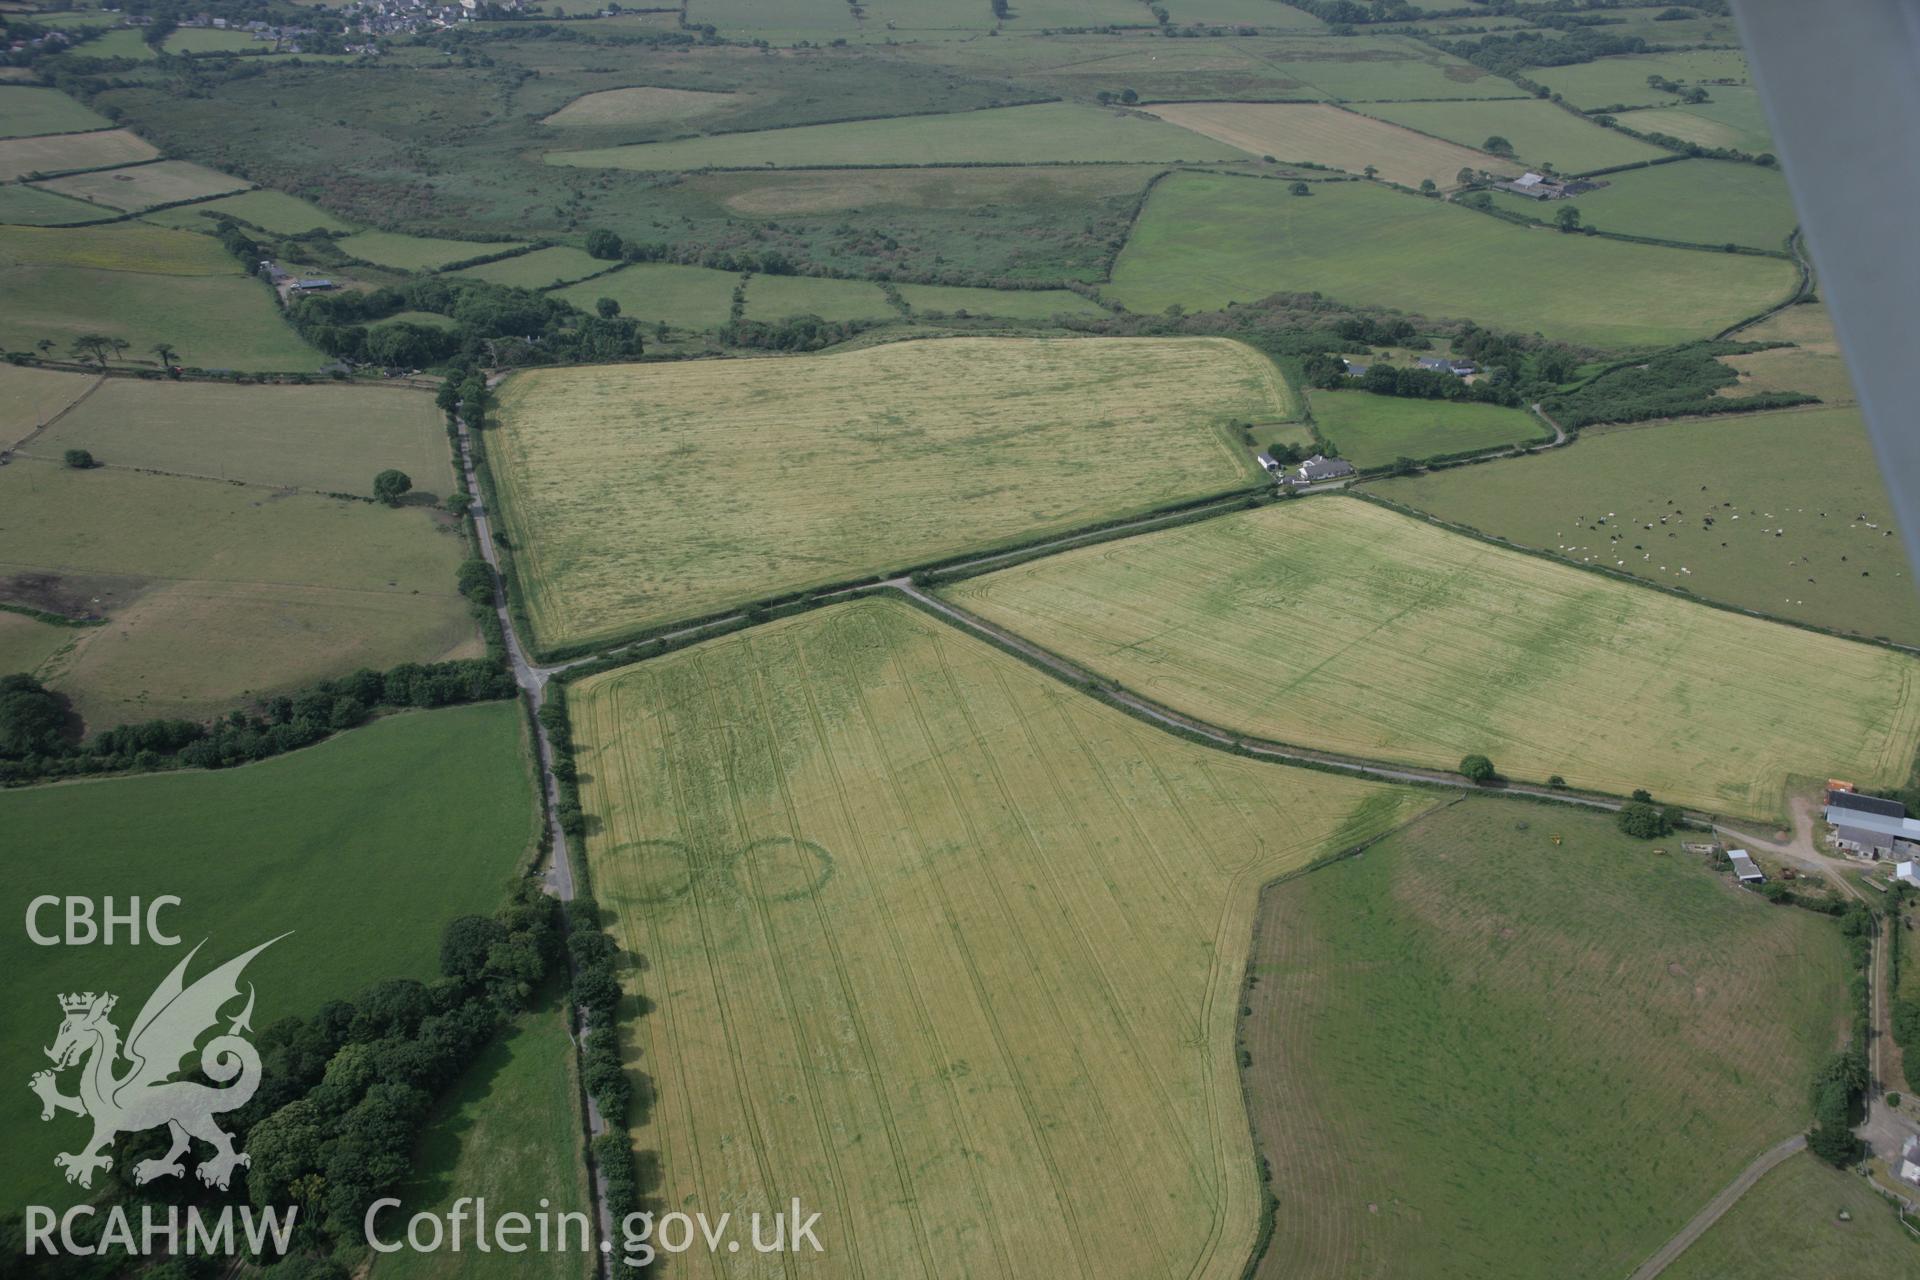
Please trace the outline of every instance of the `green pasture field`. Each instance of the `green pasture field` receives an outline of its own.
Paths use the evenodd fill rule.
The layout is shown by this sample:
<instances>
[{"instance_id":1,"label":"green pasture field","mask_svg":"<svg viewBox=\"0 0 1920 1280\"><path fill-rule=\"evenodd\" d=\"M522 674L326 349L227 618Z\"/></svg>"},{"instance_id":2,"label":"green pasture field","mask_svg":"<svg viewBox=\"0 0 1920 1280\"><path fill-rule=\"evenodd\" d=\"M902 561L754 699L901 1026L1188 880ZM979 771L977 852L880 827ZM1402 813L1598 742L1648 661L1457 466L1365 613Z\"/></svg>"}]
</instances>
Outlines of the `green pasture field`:
<instances>
[{"instance_id":1,"label":"green pasture field","mask_svg":"<svg viewBox=\"0 0 1920 1280\"><path fill-rule=\"evenodd\" d=\"M1283 72L1308 84L1330 98L1346 101L1404 100L1520 97L1522 92L1511 82L1442 52L1414 38L1394 35L1358 35L1339 39L1308 38L1282 42L1265 52Z\"/></svg>"},{"instance_id":2,"label":"green pasture field","mask_svg":"<svg viewBox=\"0 0 1920 1280\"><path fill-rule=\"evenodd\" d=\"M1672 1280L1792 1280L1813 1275L1855 1277L1859 1280L1896 1280L1913 1275L1920 1258L1920 1246L1900 1223L1895 1209L1860 1176L1830 1167L1804 1151L1767 1174L1663 1273Z\"/></svg>"},{"instance_id":3,"label":"green pasture field","mask_svg":"<svg viewBox=\"0 0 1920 1280\"><path fill-rule=\"evenodd\" d=\"M735 95L724 92L679 89L655 86L641 86L596 91L580 97L543 119L542 123L556 128L599 127L676 123L734 105Z\"/></svg>"},{"instance_id":4,"label":"green pasture field","mask_svg":"<svg viewBox=\"0 0 1920 1280\"><path fill-rule=\"evenodd\" d=\"M478 647L468 605L455 589L455 573L466 552L453 520L420 506L395 510L364 502L108 468L74 472L56 462L18 457L0 472L0 600L70 615L104 613L109 624L79 631L76 646L45 671L50 685L69 695L90 729L159 716L200 716L227 710L244 694L273 694L356 669L471 655Z\"/></svg>"},{"instance_id":5,"label":"green pasture field","mask_svg":"<svg viewBox=\"0 0 1920 1280\"><path fill-rule=\"evenodd\" d=\"M1773 141L1757 91L1750 87L1713 87L1709 103L1686 106L1678 105L1623 113L1618 117L1621 123L1640 132L1669 134L1707 148L1731 148L1753 154L1772 152Z\"/></svg>"},{"instance_id":6,"label":"green pasture field","mask_svg":"<svg viewBox=\"0 0 1920 1280\"><path fill-rule=\"evenodd\" d=\"M1504 137L1513 145L1518 161L1480 162L1482 167L1511 173L1522 162L1528 165L1551 164L1562 173L1574 173L1657 158L1671 154L1667 150L1583 120L1554 103L1532 99L1516 100L1368 104L1361 108L1366 114L1478 150L1492 136Z\"/></svg>"},{"instance_id":7,"label":"green pasture field","mask_svg":"<svg viewBox=\"0 0 1920 1280\"><path fill-rule=\"evenodd\" d=\"M593 1219L581 1156L584 1126L578 1101L577 1054L568 1032L566 1003L553 991L539 1007L520 1016L482 1052L434 1108L413 1158L414 1175L395 1192L404 1203L380 1217L376 1225L383 1241L401 1241L411 1215L424 1211L445 1216L461 1196L485 1198L490 1216L511 1211L534 1213L545 1200L552 1215L579 1211ZM375 1258L371 1273L378 1280L480 1276L546 1277L550 1280L581 1280L590 1266L580 1252L480 1253L470 1247L462 1252L425 1253L409 1249ZM567 1242L578 1248L577 1228Z\"/></svg>"},{"instance_id":8,"label":"green pasture field","mask_svg":"<svg viewBox=\"0 0 1920 1280\"><path fill-rule=\"evenodd\" d=\"M350 224L299 198L282 192L262 188L189 206L146 214L145 221L200 230L210 230L214 224L209 214L223 213L269 232L295 234L317 228L345 232L353 229Z\"/></svg>"},{"instance_id":9,"label":"green pasture field","mask_svg":"<svg viewBox=\"0 0 1920 1280\"><path fill-rule=\"evenodd\" d=\"M852 15L850 6L815 3L811 0L687 0L687 21L694 24L714 24L723 35L762 38L781 44L800 39L823 41L838 38L857 38L861 25Z\"/></svg>"},{"instance_id":10,"label":"green pasture field","mask_svg":"<svg viewBox=\"0 0 1920 1280\"><path fill-rule=\"evenodd\" d=\"M31 443L28 454L56 461L69 448L87 448L102 465L169 472L265 486L370 495L375 474L391 467L408 473L419 496L444 498L454 480L443 416L426 391L327 385L256 386L111 378ZM90 379L66 375L83 388Z\"/></svg>"},{"instance_id":11,"label":"green pasture field","mask_svg":"<svg viewBox=\"0 0 1920 1280\"><path fill-rule=\"evenodd\" d=\"M37 226L52 226L100 220L116 216L113 210L106 210L30 185L19 183L0 184L0 223Z\"/></svg>"},{"instance_id":12,"label":"green pasture field","mask_svg":"<svg viewBox=\"0 0 1920 1280\"><path fill-rule=\"evenodd\" d=\"M702 174L689 177L681 185L707 196L733 213L751 215L804 215L873 208L978 211L984 206L1051 207L1070 202L1138 195L1159 169L1155 166L1091 165L1059 167L1032 166L892 169L888 170L749 171Z\"/></svg>"},{"instance_id":13,"label":"green pasture field","mask_svg":"<svg viewBox=\"0 0 1920 1280\"><path fill-rule=\"evenodd\" d=\"M43 189L115 210L132 212L158 205L222 195L246 189L248 182L187 161L163 160L154 163L66 176L37 184Z\"/></svg>"},{"instance_id":14,"label":"green pasture field","mask_svg":"<svg viewBox=\"0 0 1920 1280\"><path fill-rule=\"evenodd\" d=\"M7 138L47 134L68 134L86 130L108 128L112 123L59 89L29 86L0 86L0 138Z\"/></svg>"},{"instance_id":15,"label":"green pasture field","mask_svg":"<svg viewBox=\"0 0 1920 1280\"><path fill-rule=\"evenodd\" d=\"M901 283L896 288L915 313L955 313L963 311L976 315L988 315L1031 320L1045 320L1059 314L1095 316L1105 313L1098 304L1070 290L1019 290L972 288Z\"/></svg>"},{"instance_id":16,"label":"green pasture field","mask_svg":"<svg viewBox=\"0 0 1920 1280\"><path fill-rule=\"evenodd\" d=\"M256 281L212 238L176 230L127 223L72 229L0 226L0 287L7 299L0 311L0 350L30 351L40 339L52 339L63 356L79 334L100 333L129 341L125 359L152 364L151 344L164 341L176 347L180 361L193 366L254 371L301 371L315 369L323 359L280 318L267 287Z\"/></svg>"},{"instance_id":17,"label":"green pasture field","mask_svg":"<svg viewBox=\"0 0 1920 1280\"><path fill-rule=\"evenodd\" d=\"M1817 396L1827 404L1854 404L1856 397L1850 374L1824 307L1815 302L1790 307L1734 335L1743 342L1786 341L1796 345L1722 357L1720 361L1740 374L1740 385L1720 389L1719 396L1736 397L1766 391L1796 391Z\"/></svg>"},{"instance_id":18,"label":"green pasture field","mask_svg":"<svg viewBox=\"0 0 1920 1280\"><path fill-rule=\"evenodd\" d=\"M1612 9L1606 15L1611 20L1604 30L1608 36L1642 37L1651 44L1672 45L1720 45L1738 49L1741 42L1737 27L1730 13L1715 16L1694 8L1697 17L1667 21L1657 20L1659 15L1676 7L1668 5L1655 5L1645 7Z\"/></svg>"},{"instance_id":19,"label":"green pasture field","mask_svg":"<svg viewBox=\"0 0 1920 1280\"><path fill-rule=\"evenodd\" d=\"M157 158L160 152L144 139L125 129L114 129L89 132L0 139L0 181L11 181L38 173L49 173L137 163Z\"/></svg>"},{"instance_id":20,"label":"green pasture field","mask_svg":"<svg viewBox=\"0 0 1920 1280\"><path fill-rule=\"evenodd\" d=\"M1254 300L1276 291L1321 291L1344 303L1392 307L1436 317L1464 317L1493 328L1542 333L1561 340L1615 348L1662 345L1705 336L1786 296L1796 283L1792 265L1783 260L1642 245L1519 227L1462 208L1365 183L1318 184L1310 197L1291 196L1284 183L1180 173L1157 184L1115 265L1108 293L1136 311L1154 312L1176 303L1195 310Z\"/></svg>"},{"instance_id":21,"label":"green pasture field","mask_svg":"<svg viewBox=\"0 0 1920 1280\"><path fill-rule=\"evenodd\" d=\"M1614 106L1640 107L1676 103L1677 96L1649 86L1647 77L1656 76L1684 85L1704 84L1712 96L1725 87L1710 82L1725 79L1744 85L1750 82L1745 55L1738 49L1725 50L1694 50L1608 57L1581 64L1528 69L1527 77L1545 84L1577 107L1590 112Z\"/></svg>"},{"instance_id":22,"label":"green pasture field","mask_svg":"<svg viewBox=\"0 0 1920 1280\"><path fill-rule=\"evenodd\" d=\"M272 42L255 39L251 32L212 28L183 28L176 29L163 43L164 50L171 54L204 53L269 52L273 47Z\"/></svg>"},{"instance_id":23,"label":"green pasture field","mask_svg":"<svg viewBox=\"0 0 1920 1280\"><path fill-rule=\"evenodd\" d=\"M1015 38L904 45L888 54L941 69L954 68L984 79L1012 77L1033 92L1082 99L1131 87L1146 101L1314 99L1328 96L1301 79L1298 67L1281 64L1281 59L1330 47L1318 38L1167 40L1154 31L1139 31L1120 35L1086 34Z\"/></svg>"},{"instance_id":24,"label":"green pasture field","mask_svg":"<svg viewBox=\"0 0 1920 1280\"><path fill-rule=\"evenodd\" d=\"M1261 1187L1236 1074L1232 1029L1259 884L1391 829L1435 802L1425 793L1265 765L1187 743L1121 715L897 601L872 600L831 607L590 679L568 691L586 807L601 824L586 840L596 890L624 950L648 960L629 980L654 1006L622 1027L630 1062L654 1077L659 1101L633 1141L659 1158L662 1202L686 1209L765 1211L792 1189L820 1201L823 1263L833 1275L1240 1276L1255 1238ZM674 1259L676 1277L736 1274L698 1249Z\"/></svg>"},{"instance_id":25,"label":"green pasture field","mask_svg":"<svg viewBox=\"0 0 1920 1280\"><path fill-rule=\"evenodd\" d=\"M489 447L521 591L539 647L608 639L639 627L710 612L758 598L1042 535L1258 482L1262 478L1230 421L1291 415L1293 398L1270 361L1226 339L955 339L897 342L837 354L521 372L502 384L498 441Z\"/></svg>"},{"instance_id":26,"label":"green pasture field","mask_svg":"<svg viewBox=\"0 0 1920 1280\"><path fill-rule=\"evenodd\" d=\"M89 41L79 47L83 56L103 58L124 58L144 61L158 57L151 47L145 43L142 30L116 27L94 40Z\"/></svg>"},{"instance_id":27,"label":"green pasture field","mask_svg":"<svg viewBox=\"0 0 1920 1280\"><path fill-rule=\"evenodd\" d=\"M334 241L340 249L351 256L378 265L409 271L432 271L451 263L517 247L512 242L482 242L413 236L399 233L371 230L358 232Z\"/></svg>"},{"instance_id":28,"label":"green pasture field","mask_svg":"<svg viewBox=\"0 0 1920 1280\"><path fill-rule=\"evenodd\" d=\"M1376 491L1383 497L1517 543L1691 591L1702 597L1839 630L1920 645L1920 609L1862 420L1851 408L1821 408L1590 430L1570 449L1459 470L1381 482ZM1793 464L1812 453L1831 462L1811 470Z\"/></svg>"},{"instance_id":29,"label":"green pasture field","mask_svg":"<svg viewBox=\"0 0 1920 1280\"><path fill-rule=\"evenodd\" d=\"M0 791L0 823L32 858L20 858L7 878L6 910L13 923L0 947L13 992L15 1034L0 1051L0 1068L21 1081L48 1063L37 1047L50 1042L60 1016L56 993L103 989L119 995L118 1023L124 1032L150 992L190 948L205 941L188 978L284 933L245 970L258 995L252 1025L259 1029L390 977L434 977L442 925L458 915L491 912L531 850L537 806L528 773L520 707L503 702L391 716L298 752L232 770L138 776ZM40 895L112 897L118 909L165 893L183 900L160 917L183 945L37 947L22 928L28 902ZM0 1125L32 1140L8 1143L0 1156L0 1192L12 1203L65 1204L85 1195L64 1183L51 1158L85 1139L84 1121L66 1115L43 1125L37 1100L23 1085L0 1100ZM42 929L57 929L56 912L46 911Z\"/></svg>"},{"instance_id":30,"label":"green pasture field","mask_svg":"<svg viewBox=\"0 0 1920 1280\"><path fill-rule=\"evenodd\" d=\"M28 616L8 611L0 611L0 675L21 672L34 672L51 656L76 638L76 629L41 621Z\"/></svg>"},{"instance_id":31,"label":"green pasture field","mask_svg":"<svg viewBox=\"0 0 1920 1280\"><path fill-rule=\"evenodd\" d=\"M1290 422L1259 424L1252 428L1253 446L1256 450L1267 450L1278 444L1291 445L1312 451L1316 445L1311 431L1305 424Z\"/></svg>"},{"instance_id":32,"label":"green pasture field","mask_svg":"<svg viewBox=\"0 0 1920 1280\"><path fill-rule=\"evenodd\" d=\"M1021 0L1010 6L1012 16L1006 26L1013 33L1032 32L1051 27L1142 26L1154 22L1153 14L1147 12L1143 23L1143 7L1135 0ZM882 0L881 11L885 11L887 4Z\"/></svg>"},{"instance_id":33,"label":"green pasture field","mask_svg":"<svg viewBox=\"0 0 1920 1280\"><path fill-rule=\"evenodd\" d=\"M1321 434L1338 446L1340 456L1362 469L1390 465L1400 457L1423 458L1544 440L1553 433L1526 411L1481 402L1424 400L1376 395L1364 391L1311 391L1308 405Z\"/></svg>"},{"instance_id":34,"label":"green pasture field","mask_svg":"<svg viewBox=\"0 0 1920 1280\"><path fill-rule=\"evenodd\" d=\"M1425 179L1450 188L1460 168L1490 169L1518 176L1518 166L1496 157L1398 127L1346 109L1322 103L1189 102L1154 106L1156 116L1257 156L1270 155L1281 161L1317 164L1358 173L1372 165L1385 180L1414 187Z\"/></svg>"},{"instance_id":35,"label":"green pasture field","mask_svg":"<svg viewBox=\"0 0 1920 1280\"><path fill-rule=\"evenodd\" d=\"M79 375L0 363L0 448L12 448L71 405L87 390L93 379Z\"/></svg>"},{"instance_id":36,"label":"green pasture field","mask_svg":"<svg viewBox=\"0 0 1920 1280\"><path fill-rule=\"evenodd\" d=\"M1062 554L953 585L946 593L963 606L1160 702L1235 730L1370 759L1452 768L1468 753L1485 753L1503 774L1535 784L1561 774L1572 785L1621 795L1644 787L1664 801L1721 813L1767 818L1783 812L1789 778L1866 775L1870 787L1903 783L1920 742L1920 662L1902 654L1727 613L1442 530L1356 498L1329 494Z\"/></svg>"},{"instance_id":37,"label":"green pasture field","mask_svg":"<svg viewBox=\"0 0 1920 1280\"><path fill-rule=\"evenodd\" d=\"M609 270L619 264L594 258L581 249L569 246L552 246L527 253L458 271L456 275L520 288L545 289L560 281L571 282Z\"/></svg>"},{"instance_id":38,"label":"green pasture field","mask_svg":"<svg viewBox=\"0 0 1920 1280\"><path fill-rule=\"evenodd\" d=\"M1136 162L1245 159L1243 151L1141 114L1087 104L1062 102L923 116L909 116L727 134L679 141L546 153L547 164L638 170L830 166L837 165L926 165L1085 162Z\"/></svg>"},{"instance_id":39,"label":"green pasture field","mask_svg":"<svg viewBox=\"0 0 1920 1280\"><path fill-rule=\"evenodd\" d=\"M1312 30L1322 27L1318 19L1278 0L1175 0L1168 5L1175 27L1195 23L1235 26L1249 25L1264 29L1273 28Z\"/></svg>"},{"instance_id":40,"label":"green pasture field","mask_svg":"<svg viewBox=\"0 0 1920 1280\"><path fill-rule=\"evenodd\" d=\"M1697 159L1608 175L1601 180L1609 185L1573 198L1570 203L1580 210L1583 223L1607 231L1717 246L1726 243L1780 251L1798 220L1784 177L1777 170L1746 163ZM1562 202L1541 202L1501 191L1492 196L1503 208L1544 221L1552 220Z\"/></svg>"},{"instance_id":41,"label":"green pasture field","mask_svg":"<svg viewBox=\"0 0 1920 1280\"><path fill-rule=\"evenodd\" d=\"M831 321L891 318L896 313L877 285L871 281L782 275L755 274L748 283L746 317L752 320L775 321L809 313Z\"/></svg>"},{"instance_id":42,"label":"green pasture field","mask_svg":"<svg viewBox=\"0 0 1920 1280\"><path fill-rule=\"evenodd\" d=\"M1617 832L1609 816L1477 797L1428 815L1353 858L1274 886L1263 895L1248 972L1245 1077L1259 1145L1273 1172L1274 1235L1253 1277L1393 1275L1455 1280L1496 1275L1618 1280L1657 1248L1757 1155L1807 1123L1806 1082L1843 1032L1847 965L1837 925L1809 913L1777 910L1668 843L1666 858ZM1841 1275L1797 1258L1790 1275Z\"/></svg>"},{"instance_id":43,"label":"green pasture field","mask_svg":"<svg viewBox=\"0 0 1920 1280\"><path fill-rule=\"evenodd\" d=\"M715 329L728 319L733 291L741 279L739 273L675 264L646 263L630 265L614 273L555 291L553 295L591 313L598 298L609 297L619 302L624 315L685 329Z\"/></svg>"}]
</instances>

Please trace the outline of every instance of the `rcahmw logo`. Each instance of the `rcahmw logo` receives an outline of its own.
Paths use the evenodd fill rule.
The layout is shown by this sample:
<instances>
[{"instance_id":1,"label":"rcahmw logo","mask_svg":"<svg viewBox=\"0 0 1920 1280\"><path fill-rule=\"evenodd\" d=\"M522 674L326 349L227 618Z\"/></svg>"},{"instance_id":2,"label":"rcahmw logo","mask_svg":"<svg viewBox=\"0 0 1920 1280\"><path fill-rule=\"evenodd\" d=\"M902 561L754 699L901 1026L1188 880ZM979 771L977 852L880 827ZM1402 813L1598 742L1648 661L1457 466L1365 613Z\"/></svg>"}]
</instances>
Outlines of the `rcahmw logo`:
<instances>
[{"instance_id":1,"label":"rcahmw logo","mask_svg":"<svg viewBox=\"0 0 1920 1280\"><path fill-rule=\"evenodd\" d=\"M200 1049L199 1069L214 1085L172 1079L201 1036L221 1022L221 1010L240 997L240 973L274 939L255 947L187 985L186 970L200 948L196 946L152 993L128 1028L124 1041L112 1018L118 997L106 992L61 995L62 1022L47 1056L54 1065L31 1076L29 1087L42 1101L42 1121L65 1111L93 1121L92 1136L75 1151L57 1154L52 1161L68 1181L89 1189L97 1172L113 1168L108 1149L118 1135L166 1126L172 1142L163 1157L139 1161L132 1170L135 1185L184 1174L196 1140L213 1150L197 1162L196 1176L209 1187L227 1190L235 1170L251 1163L214 1117L246 1105L260 1085L260 1055L242 1033L250 1033L255 990L248 983L245 1006ZM234 1206L225 1206L211 1219L197 1207L141 1210L142 1229L136 1232L123 1206L110 1207L98 1244L88 1245L74 1239L75 1222L103 1211L84 1204L57 1215L50 1207L29 1205L26 1210L27 1253L152 1252L154 1244L172 1251L232 1252ZM280 1212L240 1207L242 1230L250 1249L264 1244L269 1235L282 1252L296 1220L297 1206ZM61 1093L58 1076L77 1067L76 1093Z\"/></svg>"}]
</instances>

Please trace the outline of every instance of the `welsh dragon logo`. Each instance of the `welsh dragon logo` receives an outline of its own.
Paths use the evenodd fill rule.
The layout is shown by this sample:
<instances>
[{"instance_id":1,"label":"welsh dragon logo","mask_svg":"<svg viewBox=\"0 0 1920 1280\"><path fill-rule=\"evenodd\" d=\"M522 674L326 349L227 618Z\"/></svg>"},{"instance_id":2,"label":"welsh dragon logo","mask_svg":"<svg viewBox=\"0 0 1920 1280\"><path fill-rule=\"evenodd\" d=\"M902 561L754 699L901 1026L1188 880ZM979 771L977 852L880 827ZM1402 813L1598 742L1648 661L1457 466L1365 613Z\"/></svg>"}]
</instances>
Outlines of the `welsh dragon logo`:
<instances>
[{"instance_id":1,"label":"welsh dragon logo","mask_svg":"<svg viewBox=\"0 0 1920 1280\"><path fill-rule=\"evenodd\" d=\"M226 1032L210 1039L200 1051L200 1071L224 1088L171 1079L202 1034L219 1022L221 1009L239 996L238 978L246 965L278 937L252 949L187 985L183 977L199 946L190 951L147 1000L122 1043L110 1016L118 1000L113 994L77 993L59 997L64 1017L53 1045L45 1051L55 1066L32 1075L29 1088L41 1099L43 1121L63 1110L93 1119L93 1136L78 1152L58 1154L53 1161L69 1181L90 1188L95 1172L113 1167L106 1150L118 1134L168 1126L172 1146L162 1158L140 1161L134 1168L135 1184L185 1173L183 1160L195 1138L214 1147L214 1155L198 1164L197 1175L207 1185L226 1190L235 1168L250 1165L250 1157L235 1150L232 1137L214 1122L215 1115L241 1107L253 1097L262 1075L259 1054L240 1033L249 1031L255 996L249 983L245 1007L231 1021ZM77 1097L59 1093L56 1073L80 1066ZM123 1057L128 1065L124 1072L115 1071Z\"/></svg>"}]
</instances>

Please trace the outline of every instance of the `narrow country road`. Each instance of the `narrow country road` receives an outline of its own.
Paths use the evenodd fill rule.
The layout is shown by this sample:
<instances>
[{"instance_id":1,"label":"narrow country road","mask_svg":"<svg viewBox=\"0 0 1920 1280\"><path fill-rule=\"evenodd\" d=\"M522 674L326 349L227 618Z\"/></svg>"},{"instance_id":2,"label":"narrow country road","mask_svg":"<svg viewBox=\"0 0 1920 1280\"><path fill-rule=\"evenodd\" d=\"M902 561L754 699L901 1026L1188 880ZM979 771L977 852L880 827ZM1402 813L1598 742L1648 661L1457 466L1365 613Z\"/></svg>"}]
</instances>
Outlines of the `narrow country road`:
<instances>
[{"instance_id":1,"label":"narrow country road","mask_svg":"<svg viewBox=\"0 0 1920 1280\"><path fill-rule=\"evenodd\" d=\"M551 738L537 716L545 702L545 688L552 670L530 664L515 631L509 611L490 518L477 481L468 426L463 417L456 417L461 465L480 553L490 568L495 611L503 633L507 655L517 684L524 691L533 715L536 758L545 799L549 845L544 881L547 891L563 903L571 902L577 893L568 838L558 819L559 796ZM597 1162L589 1154L587 1171L602 1243L615 1240L614 1227L603 1178ZM590 1138L606 1133L607 1124L590 1092L580 1088ZM578 1009L569 1002L572 1037L582 1045L586 1029ZM610 1275L609 1255L603 1250L595 1260L595 1275Z\"/></svg>"},{"instance_id":2,"label":"narrow country road","mask_svg":"<svg viewBox=\"0 0 1920 1280\"><path fill-rule=\"evenodd\" d=\"M1736 1201L1756 1184L1760 1178L1806 1146L1805 1134L1796 1134L1772 1147L1754 1161L1720 1192L1674 1236L1632 1274L1629 1280L1651 1280L1660 1274L1730 1209Z\"/></svg>"}]
</instances>

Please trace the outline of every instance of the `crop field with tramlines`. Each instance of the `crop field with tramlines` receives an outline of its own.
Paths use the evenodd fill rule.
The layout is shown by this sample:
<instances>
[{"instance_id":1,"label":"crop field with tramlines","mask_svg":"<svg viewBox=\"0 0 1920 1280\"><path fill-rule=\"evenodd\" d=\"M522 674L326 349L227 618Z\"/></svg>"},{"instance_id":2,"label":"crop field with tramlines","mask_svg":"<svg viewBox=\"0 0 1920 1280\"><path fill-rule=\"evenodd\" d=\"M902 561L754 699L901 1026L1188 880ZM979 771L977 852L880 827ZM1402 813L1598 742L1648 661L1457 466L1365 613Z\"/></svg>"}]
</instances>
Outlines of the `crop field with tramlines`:
<instances>
[{"instance_id":1,"label":"crop field with tramlines","mask_svg":"<svg viewBox=\"0 0 1920 1280\"><path fill-rule=\"evenodd\" d=\"M1847 769L1881 787L1904 782L1920 735L1920 662L1907 655L1732 614L1465 537L1350 497L1307 498L1173 530L1076 550L958 584L946 592L960 604L1163 703L1241 731L1365 757L1453 768L1465 753L1482 752L1514 777L1539 783L1560 774L1572 785L1622 794L1645 787L1663 801L1731 814L1778 815L1789 779Z\"/></svg>"},{"instance_id":2,"label":"crop field with tramlines","mask_svg":"<svg viewBox=\"0 0 1920 1280\"><path fill-rule=\"evenodd\" d=\"M1248 1100L1276 1202L1273 1235L1254 1273L1256 1280L1341 1280L1354 1276L1538 1276L1609 1280L1627 1275L1753 1159L1808 1123L1805 1082L1845 1028L1846 948L1832 920L1771 906L1672 845L1665 857L1618 833L1608 816L1478 798L1430 814L1352 859L1276 886L1263 893L1243 998ZM1786 1275L1854 1274L1805 1266Z\"/></svg>"},{"instance_id":3,"label":"crop field with tramlines","mask_svg":"<svg viewBox=\"0 0 1920 1280\"><path fill-rule=\"evenodd\" d=\"M541 646L596 640L766 597L1070 528L1256 482L1256 468L1228 421L1286 416L1294 402L1271 362L1247 346L1219 339L964 339L894 343L830 355L535 371L517 374L500 388L500 427L489 445L525 602Z\"/></svg>"},{"instance_id":4,"label":"crop field with tramlines","mask_svg":"<svg viewBox=\"0 0 1920 1280\"><path fill-rule=\"evenodd\" d=\"M1390 830L1435 802L1424 793L1262 764L1182 742L1109 709L898 602L868 600L789 619L585 681L570 691L595 891L624 948L647 959L630 981L649 1003L623 1026L631 1063L653 1077L659 1100L633 1141L658 1159L661 1201L687 1210L767 1211L795 1192L820 1211L823 1254L804 1269L818 1276L1053 1275L1239 1277L1255 1237L1261 1196L1231 1043L1257 890L1265 881ZM685 1276L771 1274L767 1265L690 1253L673 1264Z\"/></svg>"}]
</instances>

